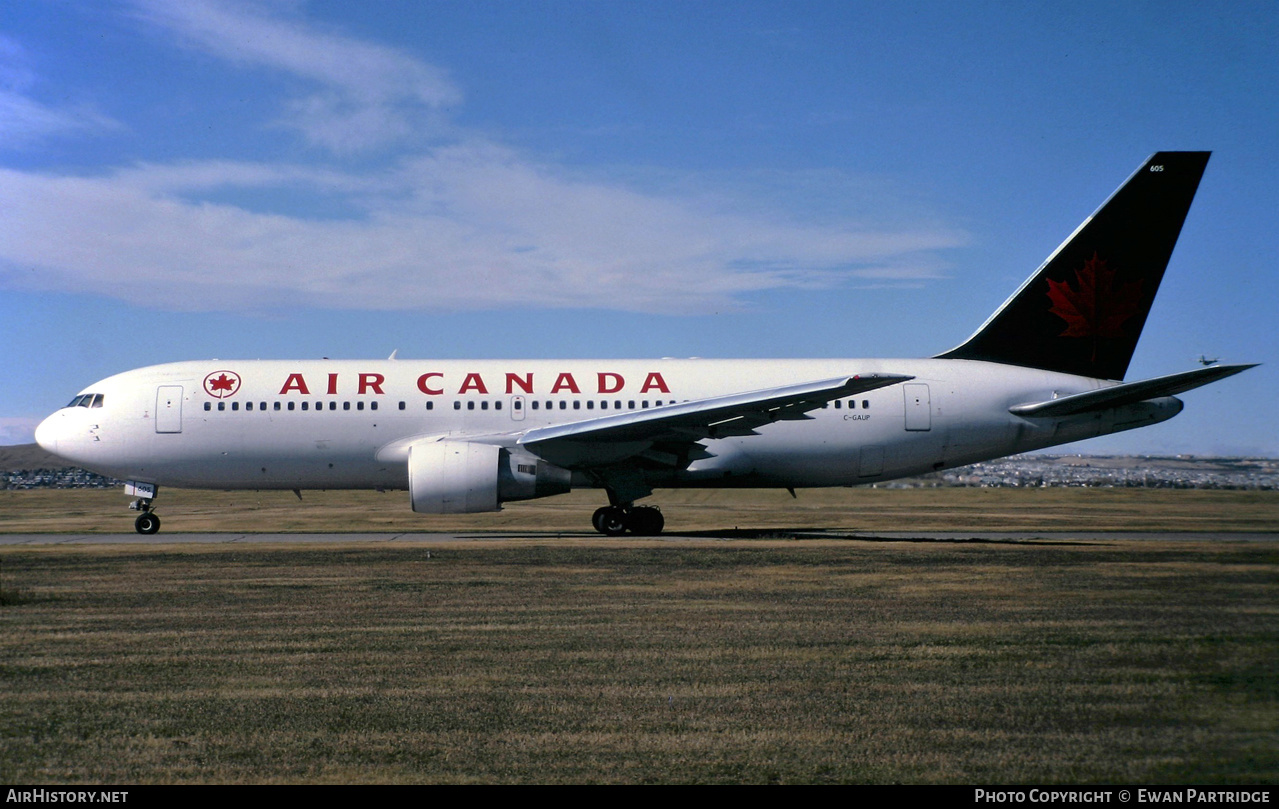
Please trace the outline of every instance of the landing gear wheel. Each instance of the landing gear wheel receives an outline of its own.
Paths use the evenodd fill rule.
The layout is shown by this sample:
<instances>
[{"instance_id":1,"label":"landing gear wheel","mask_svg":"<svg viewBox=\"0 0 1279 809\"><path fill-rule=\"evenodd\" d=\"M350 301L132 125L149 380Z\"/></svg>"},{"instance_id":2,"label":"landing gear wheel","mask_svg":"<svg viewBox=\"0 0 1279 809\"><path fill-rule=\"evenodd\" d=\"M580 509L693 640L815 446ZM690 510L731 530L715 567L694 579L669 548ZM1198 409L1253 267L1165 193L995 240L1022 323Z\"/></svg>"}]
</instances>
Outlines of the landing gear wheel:
<instances>
[{"instance_id":1,"label":"landing gear wheel","mask_svg":"<svg viewBox=\"0 0 1279 809\"><path fill-rule=\"evenodd\" d=\"M638 536L655 536L661 533L664 527L664 517L658 508L654 506L626 507L619 506L606 506L598 509L593 513L592 524L597 531L608 536L620 536L628 532Z\"/></svg>"},{"instance_id":2,"label":"landing gear wheel","mask_svg":"<svg viewBox=\"0 0 1279 809\"><path fill-rule=\"evenodd\" d=\"M598 509L593 513L592 520L592 524L596 531L600 533L606 533L604 526L603 520L610 507L605 506Z\"/></svg>"},{"instance_id":3,"label":"landing gear wheel","mask_svg":"<svg viewBox=\"0 0 1279 809\"><path fill-rule=\"evenodd\" d=\"M593 519L596 529L603 534L610 536L620 536L625 533L628 527L628 510L622 507L610 506L597 510L596 515Z\"/></svg>"},{"instance_id":4,"label":"landing gear wheel","mask_svg":"<svg viewBox=\"0 0 1279 809\"><path fill-rule=\"evenodd\" d=\"M135 529L139 534L149 535L157 533L160 527L160 520L157 515L149 511L141 514L135 519Z\"/></svg>"},{"instance_id":5,"label":"landing gear wheel","mask_svg":"<svg viewBox=\"0 0 1279 809\"><path fill-rule=\"evenodd\" d=\"M658 508L651 506L644 506L632 509L628 516L628 527L632 534L643 536L655 536L661 533L664 526L664 517Z\"/></svg>"}]
</instances>

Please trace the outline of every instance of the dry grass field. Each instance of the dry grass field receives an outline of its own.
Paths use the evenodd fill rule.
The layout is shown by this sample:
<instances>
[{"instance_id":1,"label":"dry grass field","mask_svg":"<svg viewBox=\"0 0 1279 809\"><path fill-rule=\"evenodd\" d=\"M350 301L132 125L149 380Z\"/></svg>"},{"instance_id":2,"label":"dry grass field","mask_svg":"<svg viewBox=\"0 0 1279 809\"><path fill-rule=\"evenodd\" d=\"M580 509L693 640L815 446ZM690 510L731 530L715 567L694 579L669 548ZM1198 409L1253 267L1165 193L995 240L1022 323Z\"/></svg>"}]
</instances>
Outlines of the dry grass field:
<instances>
[{"instance_id":1,"label":"dry grass field","mask_svg":"<svg viewBox=\"0 0 1279 809\"><path fill-rule=\"evenodd\" d=\"M662 498L669 521L709 532L695 540L613 540L584 535L451 543L88 545L0 546L0 779L7 783L536 782L1276 783L1279 765L1279 545L1264 541L1130 541L912 542L712 538L717 530L816 527L919 529L1037 525L1147 527L1169 521L1200 528L1274 530L1274 499L1237 493L1153 492L1163 498L1079 498L1076 492L851 492L824 510L818 492L757 504ZM446 530L406 511L403 495L233 495L166 491L165 530L264 529ZM119 493L45 492L0 499L6 531L62 503L64 522L130 524ZM514 517L577 528L595 501L562 499L458 524L495 532Z\"/></svg>"},{"instance_id":2,"label":"dry grass field","mask_svg":"<svg viewBox=\"0 0 1279 809\"><path fill-rule=\"evenodd\" d=\"M830 529L850 531L1053 530L1279 532L1279 492L1139 489L875 489L800 489L797 500L779 490L661 490L649 500L662 506L669 532L778 532ZM164 488L156 502L164 532L279 532L352 531L360 532L545 531L590 534L590 513L606 501L602 492L586 491L506 506L501 513L467 515L419 515L412 512L405 492L305 491L301 502L290 492L220 492ZM118 489L0 491L0 533L50 532L129 533L136 513L126 510L128 499Z\"/></svg>"}]
</instances>

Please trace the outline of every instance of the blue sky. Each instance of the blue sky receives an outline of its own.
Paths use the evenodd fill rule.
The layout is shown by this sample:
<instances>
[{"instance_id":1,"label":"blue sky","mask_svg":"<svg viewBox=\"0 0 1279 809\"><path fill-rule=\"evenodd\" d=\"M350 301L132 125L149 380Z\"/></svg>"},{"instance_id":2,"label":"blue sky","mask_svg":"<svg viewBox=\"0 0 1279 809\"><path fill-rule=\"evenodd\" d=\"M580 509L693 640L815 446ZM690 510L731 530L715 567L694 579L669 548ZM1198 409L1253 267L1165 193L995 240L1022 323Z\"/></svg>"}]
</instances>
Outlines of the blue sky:
<instances>
[{"instance_id":1,"label":"blue sky","mask_svg":"<svg viewBox=\"0 0 1279 809\"><path fill-rule=\"evenodd\" d=\"M1200 354L1268 365L1185 396L1187 411L1165 425L1072 446L1073 451L1279 455L1275 255L1279 255L1279 5L1262 3L449 2L179 2L5 2L0 20L0 335L4 351L0 443L27 443L36 422L94 380L141 365L192 358L399 357L924 357L957 345L1152 151L1207 148L1214 153L1128 378L1189 370Z\"/></svg>"}]
</instances>

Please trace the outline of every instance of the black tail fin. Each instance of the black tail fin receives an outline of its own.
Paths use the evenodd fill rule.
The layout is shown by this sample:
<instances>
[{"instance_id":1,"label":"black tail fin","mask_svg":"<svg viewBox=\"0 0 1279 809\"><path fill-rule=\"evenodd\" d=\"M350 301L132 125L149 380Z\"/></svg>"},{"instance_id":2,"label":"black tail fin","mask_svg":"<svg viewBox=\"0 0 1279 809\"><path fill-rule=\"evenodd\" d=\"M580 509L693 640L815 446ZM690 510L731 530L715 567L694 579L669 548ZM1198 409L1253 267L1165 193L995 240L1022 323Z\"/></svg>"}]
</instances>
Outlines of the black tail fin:
<instances>
[{"instance_id":1,"label":"black tail fin","mask_svg":"<svg viewBox=\"0 0 1279 809\"><path fill-rule=\"evenodd\" d=\"M983 360L1099 378L1122 380L1209 157L1210 152L1159 152L1150 157L1095 213L1085 221L1003 305L966 342L938 358Z\"/></svg>"}]
</instances>

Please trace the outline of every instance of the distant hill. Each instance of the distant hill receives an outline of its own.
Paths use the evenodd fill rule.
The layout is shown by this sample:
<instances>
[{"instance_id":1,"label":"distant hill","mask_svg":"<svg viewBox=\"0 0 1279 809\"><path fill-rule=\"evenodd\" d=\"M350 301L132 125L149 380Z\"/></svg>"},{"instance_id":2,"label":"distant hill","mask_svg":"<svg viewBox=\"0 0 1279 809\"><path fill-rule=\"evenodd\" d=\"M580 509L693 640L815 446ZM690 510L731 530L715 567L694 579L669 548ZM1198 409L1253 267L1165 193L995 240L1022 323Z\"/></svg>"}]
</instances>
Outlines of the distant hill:
<instances>
[{"instance_id":1,"label":"distant hill","mask_svg":"<svg viewBox=\"0 0 1279 809\"><path fill-rule=\"evenodd\" d=\"M0 472L8 472L35 469L56 469L73 468L72 464L44 450L35 443L22 445L0 446Z\"/></svg>"}]
</instances>

